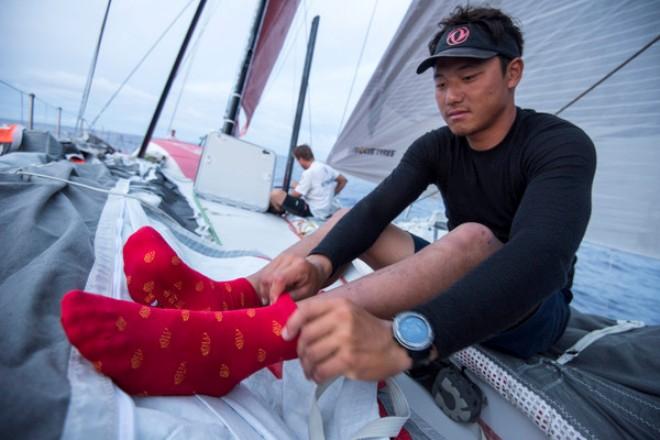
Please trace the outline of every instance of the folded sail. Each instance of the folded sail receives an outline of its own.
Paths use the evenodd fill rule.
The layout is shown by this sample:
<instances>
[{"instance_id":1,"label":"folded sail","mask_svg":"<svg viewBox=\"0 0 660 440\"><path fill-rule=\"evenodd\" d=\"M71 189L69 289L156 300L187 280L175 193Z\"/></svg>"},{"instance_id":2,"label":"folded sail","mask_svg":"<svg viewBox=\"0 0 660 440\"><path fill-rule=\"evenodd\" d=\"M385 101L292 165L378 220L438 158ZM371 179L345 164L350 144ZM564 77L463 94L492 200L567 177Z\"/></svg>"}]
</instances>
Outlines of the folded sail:
<instances>
[{"instance_id":1,"label":"folded sail","mask_svg":"<svg viewBox=\"0 0 660 440\"><path fill-rule=\"evenodd\" d=\"M491 5L502 9L519 20L525 37L525 73L517 91L517 105L549 113L556 113L595 84L602 82L559 114L584 129L593 138L598 154L598 167L594 185L592 219L586 236L590 241L649 256L660 257L660 166L660 77L657 73L660 65L660 8L655 0L634 1L544 0L540 1L490 1ZM464 1L414 0L397 32L328 157L328 163L341 171L376 182L384 178L396 165L411 142L425 132L444 125L435 103L431 70L416 76L415 67L427 54L427 43L438 29L437 22ZM640 54L623 66L623 64L641 50Z\"/></svg>"}]
</instances>

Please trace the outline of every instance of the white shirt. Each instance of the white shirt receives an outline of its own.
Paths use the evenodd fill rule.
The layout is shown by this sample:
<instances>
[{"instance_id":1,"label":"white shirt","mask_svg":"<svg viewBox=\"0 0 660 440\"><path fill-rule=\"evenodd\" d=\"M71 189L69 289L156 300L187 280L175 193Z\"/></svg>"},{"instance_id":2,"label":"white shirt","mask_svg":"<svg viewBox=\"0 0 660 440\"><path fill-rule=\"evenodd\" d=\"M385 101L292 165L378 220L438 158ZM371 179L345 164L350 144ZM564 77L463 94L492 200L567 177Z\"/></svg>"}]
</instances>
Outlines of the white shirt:
<instances>
[{"instance_id":1,"label":"white shirt","mask_svg":"<svg viewBox=\"0 0 660 440\"><path fill-rule=\"evenodd\" d=\"M300 181L294 190L301 194L308 205L313 216L318 218L325 219L334 213L340 206L335 200L335 190L337 183L338 172L329 166L316 160L310 165L310 167L302 172Z\"/></svg>"}]
</instances>

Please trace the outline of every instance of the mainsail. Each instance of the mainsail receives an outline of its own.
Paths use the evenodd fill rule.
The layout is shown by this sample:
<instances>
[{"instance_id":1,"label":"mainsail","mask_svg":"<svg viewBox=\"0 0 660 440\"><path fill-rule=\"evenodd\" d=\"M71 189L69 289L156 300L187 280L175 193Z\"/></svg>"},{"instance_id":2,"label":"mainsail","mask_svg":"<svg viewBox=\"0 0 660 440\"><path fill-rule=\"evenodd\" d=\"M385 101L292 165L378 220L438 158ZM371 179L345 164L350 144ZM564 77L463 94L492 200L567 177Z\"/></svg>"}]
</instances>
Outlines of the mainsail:
<instances>
[{"instance_id":1,"label":"mainsail","mask_svg":"<svg viewBox=\"0 0 660 440\"><path fill-rule=\"evenodd\" d=\"M489 3L519 19L525 38L525 76L517 90L517 105L555 114L594 85L598 85L561 112L560 116L578 125L590 135L597 147L598 167L593 190L593 212L587 235L589 241L640 254L660 257L660 151L658 144L660 136L660 43L655 44L660 36L660 4L655 0L606 1L596 2L585 0L495 1ZM414 0L330 154L327 162L339 170L375 182L382 180L396 165L412 141L425 132L444 125L435 103L431 72L416 76L415 67L427 54L427 43L437 30L437 22L465 1Z\"/></svg>"}]
</instances>

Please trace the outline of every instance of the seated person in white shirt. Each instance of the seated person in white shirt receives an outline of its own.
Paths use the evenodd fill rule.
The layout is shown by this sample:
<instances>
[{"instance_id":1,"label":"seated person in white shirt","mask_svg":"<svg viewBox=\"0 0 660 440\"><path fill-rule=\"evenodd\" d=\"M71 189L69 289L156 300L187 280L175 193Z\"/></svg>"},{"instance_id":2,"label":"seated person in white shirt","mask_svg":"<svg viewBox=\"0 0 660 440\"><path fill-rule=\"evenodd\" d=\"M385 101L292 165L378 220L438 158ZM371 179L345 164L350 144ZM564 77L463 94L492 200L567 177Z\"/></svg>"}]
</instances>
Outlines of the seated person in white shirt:
<instances>
[{"instance_id":1,"label":"seated person in white shirt","mask_svg":"<svg viewBox=\"0 0 660 440\"><path fill-rule=\"evenodd\" d=\"M339 207L335 199L336 195L340 193L347 183L347 179L331 167L315 159L311 149L306 143L296 147L293 152L295 158L303 169L300 180L297 184L293 182L293 189L287 194L284 190L277 188L272 191L270 197L270 204L271 210L277 213L287 212L302 217L315 217L321 219L325 219L331 216Z\"/></svg>"}]
</instances>

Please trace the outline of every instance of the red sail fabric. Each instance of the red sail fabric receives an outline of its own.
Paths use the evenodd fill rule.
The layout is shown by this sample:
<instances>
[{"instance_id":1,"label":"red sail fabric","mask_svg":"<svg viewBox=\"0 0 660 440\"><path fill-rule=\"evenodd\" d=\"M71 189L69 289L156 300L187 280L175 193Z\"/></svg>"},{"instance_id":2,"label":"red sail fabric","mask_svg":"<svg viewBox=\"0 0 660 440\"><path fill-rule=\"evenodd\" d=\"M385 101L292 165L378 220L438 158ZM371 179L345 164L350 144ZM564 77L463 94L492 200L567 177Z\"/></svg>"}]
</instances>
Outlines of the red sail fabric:
<instances>
[{"instance_id":1,"label":"red sail fabric","mask_svg":"<svg viewBox=\"0 0 660 440\"><path fill-rule=\"evenodd\" d=\"M263 23L258 38L253 58L245 85L241 104L246 114L246 121L242 132L246 132L251 119L259 102L266 83L284 43L287 33L292 22L300 0L269 0L266 9Z\"/></svg>"}]
</instances>

